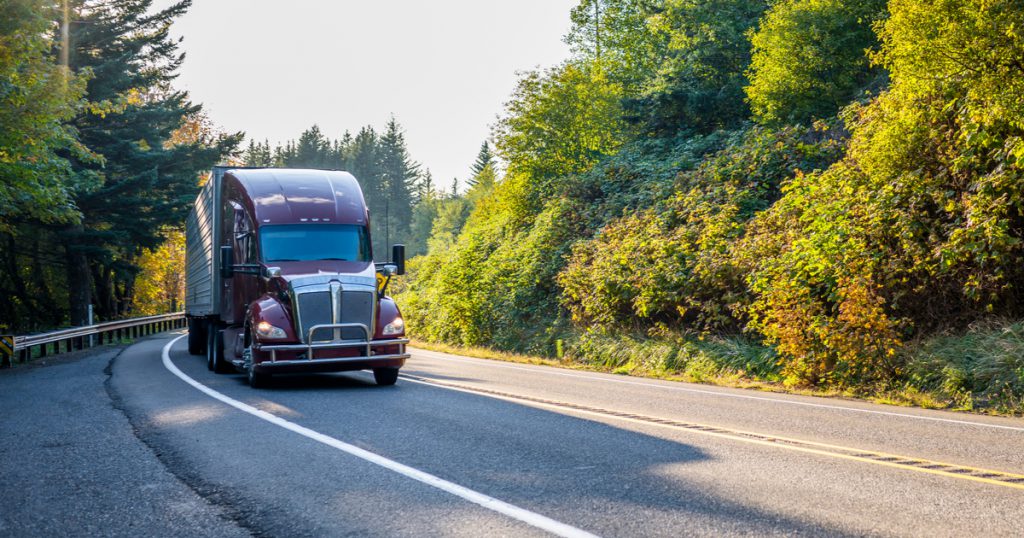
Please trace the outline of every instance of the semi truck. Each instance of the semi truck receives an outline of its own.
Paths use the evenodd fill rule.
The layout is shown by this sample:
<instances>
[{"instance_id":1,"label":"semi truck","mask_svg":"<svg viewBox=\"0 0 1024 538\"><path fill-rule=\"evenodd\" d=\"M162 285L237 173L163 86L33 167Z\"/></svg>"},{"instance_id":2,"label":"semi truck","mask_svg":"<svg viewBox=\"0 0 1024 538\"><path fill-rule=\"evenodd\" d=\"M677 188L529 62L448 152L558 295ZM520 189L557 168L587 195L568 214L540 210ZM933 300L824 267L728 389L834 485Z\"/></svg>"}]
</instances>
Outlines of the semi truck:
<instances>
[{"instance_id":1,"label":"semi truck","mask_svg":"<svg viewBox=\"0 0 1024 538\"><path fill-rule=\"evenodd\" d=\"M378 385L393 385L407 358L404 322L397 304L386 293L391 278L404 273L405 257L403 245L393 245L390 261L375 262L371 239L370 215L357 179L345 171L215 166L186 219L186 286L185 311L188 323L188 349L191 354L205 356L208 368L218 373L244 372L253 388L267 384L274 374L371 370Z\"/></svg>"}]
</instances>

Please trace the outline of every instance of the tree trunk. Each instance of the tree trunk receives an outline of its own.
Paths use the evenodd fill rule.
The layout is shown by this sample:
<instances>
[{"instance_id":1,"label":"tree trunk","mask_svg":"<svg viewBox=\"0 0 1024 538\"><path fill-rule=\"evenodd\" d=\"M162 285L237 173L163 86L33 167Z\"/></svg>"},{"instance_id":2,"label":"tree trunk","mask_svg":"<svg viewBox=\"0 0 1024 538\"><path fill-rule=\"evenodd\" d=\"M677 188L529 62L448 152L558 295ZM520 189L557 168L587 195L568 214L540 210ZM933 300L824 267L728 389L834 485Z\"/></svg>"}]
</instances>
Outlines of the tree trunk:
<instances>
[{"instance_id":1,"label":"tree trunk","mask_svg":"<svg viewBox=\"0 0 1024 538\"><path fill-rule=\"evenodd\" d=\"M79 326L88 324L88 308L92 301L92 281L88 258L83 247L80 243L84 226L76 225L69 228L62 237L64 244L67 262L67 278L70 322L72 326Z\"/></svg>"},{"instance_id":2,"label":"tree trunk","mask_svg":"<svg viewBox=\"0 0 1024 538\"><path fill-rule=\"evenodd\" d=\"M48 278L48 273L43 264L44 249L42 247L39 235L35 235L32 248L32 265L31 276L33 284L33 294L38 298L37 305L40 309L40 317L45 327L58 327L63 319L63 310L58 302L54 298L51 286L53 280Z\"/></svg>"}]
</instances>

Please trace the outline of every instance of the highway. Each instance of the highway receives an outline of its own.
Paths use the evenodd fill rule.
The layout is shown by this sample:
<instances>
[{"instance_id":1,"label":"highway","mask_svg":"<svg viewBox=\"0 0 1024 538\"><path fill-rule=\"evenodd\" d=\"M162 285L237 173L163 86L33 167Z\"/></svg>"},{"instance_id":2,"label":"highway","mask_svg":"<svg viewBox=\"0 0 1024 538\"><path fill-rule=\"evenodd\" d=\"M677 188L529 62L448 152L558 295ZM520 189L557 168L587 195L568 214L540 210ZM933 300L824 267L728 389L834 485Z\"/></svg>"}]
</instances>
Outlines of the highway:
<instances>
[{"instance_id":1,"label":"highway","mask_svg":"<svg viewBox=\"0 0 1024 538\"><path fill-rule=\"evenodd\" d=\"M27 383L63 384L56 372L76 373L78 389L102 383L96 391L65 389L82 415L95 399L96 426L84 428L77 413L36 421L8 416L2 419L0 493L33 497L32 510L0 513L0 535L80 534L49 521L65 512L123 511L122 521L93 534L128 535L133 528L149 535L370 536L711 536L734 535L883 536L1024 536L1024 420L875 405L862 402L784 395L483 360L416 350L394 387L377 387L370 372L282 377L267 389L252 390L241 375L216 375L206 369L204 358L188 355L180 332L142 340L112 357L0 376L0 396L8 409L58 395L33 396ZM105 502L102 484L91 485L94 498L73 497L65 505L45 503L75 482L73 476L39 479L39 453L24 450L27 433L74 428L73 435L98 438L84 447L79 464L66 455L56 466L95 466L115 477L116 498ZM97 448L104 440L140 453L115 459ZM136 489L146 498L126 506L116 499L138 499ZM107 458L101 466L87 458Z\"/></svg>"}]
</instances>

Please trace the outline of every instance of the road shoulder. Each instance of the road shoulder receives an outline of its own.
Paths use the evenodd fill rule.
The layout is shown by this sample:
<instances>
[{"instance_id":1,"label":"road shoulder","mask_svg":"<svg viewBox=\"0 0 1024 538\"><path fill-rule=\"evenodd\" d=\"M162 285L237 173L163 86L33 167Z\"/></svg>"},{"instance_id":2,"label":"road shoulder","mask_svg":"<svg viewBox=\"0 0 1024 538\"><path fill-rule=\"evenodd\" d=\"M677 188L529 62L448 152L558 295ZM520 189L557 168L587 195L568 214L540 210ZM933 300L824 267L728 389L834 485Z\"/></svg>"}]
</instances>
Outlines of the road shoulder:
<instances>
[{"instance_id":1,"label":"road shoulder","mask_svg":"<svg viewBox=\"0 0 1024 538\"><path fill-rule=\"evenodd\" d=\"M121 346L92 350L50 362L8 371L0 375L0 462L0 495L6 507L0 513L0 536L95 535L124 536L249 536L248 532L229 519L218 506L211 505L167 470L154 452L137 437L127 418L115 405L108 390L110 366L125 348Z\"/></svg>"}]
</instances>

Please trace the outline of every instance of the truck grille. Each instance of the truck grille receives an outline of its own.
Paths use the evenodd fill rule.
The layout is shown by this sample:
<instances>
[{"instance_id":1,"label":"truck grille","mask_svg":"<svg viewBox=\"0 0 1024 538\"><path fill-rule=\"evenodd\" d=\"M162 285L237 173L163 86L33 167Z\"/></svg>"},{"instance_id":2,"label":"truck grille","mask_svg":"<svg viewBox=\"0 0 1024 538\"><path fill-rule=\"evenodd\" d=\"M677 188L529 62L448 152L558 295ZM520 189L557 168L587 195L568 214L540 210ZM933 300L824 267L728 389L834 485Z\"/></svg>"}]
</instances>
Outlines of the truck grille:
<instances>
[{"instance_id":1,"label":"truck grille","mask_svg":"<svg viewBox=\"0 0 1024 538\"><path fill-rule=\"evenodd\" d=\"M375 299L372 287L368 289L358 285L356 290L346 289L338 282L332 282L328 285L302 286L293 289L296 319L300 339L307 344L309 330L312 326L339 323L357 323L365 325L370 331L374 330ZM313 340L318 342L336 340L366 340L366 333L360 328L346 328L333 330L328 329L318 330L313 336Z\"/></svg>"},{"instance_id":2,"label":"truck grille","mask_svg":"<svg viewBox=\"0 0 1024 538\"><path fill-rule=\"evenodd\" d=\"M373 331L374 327L372 323L373 315L373 294L369 292L343 291L341 302L339 319L341 323L362 323ZM361 340L367 337L361 329L341 329L341 338L345 340L352 339L357 339Z\"/></svg>"},{"instance_id":3,"label":"truck grille","mask_svg":"<svg viewBox=\"0 0 1024 538\"><path fill-rule=\"evenodd\" d=\"M332 323L332 310L331 295L329 291L311 292L297 294L298 316L300 323L299 330L301 339L306 343L308 332L312 326ZM331 335L326 331L319 331L314 336L315 340L331 339Z\"/></svg>"}]
</instances>

